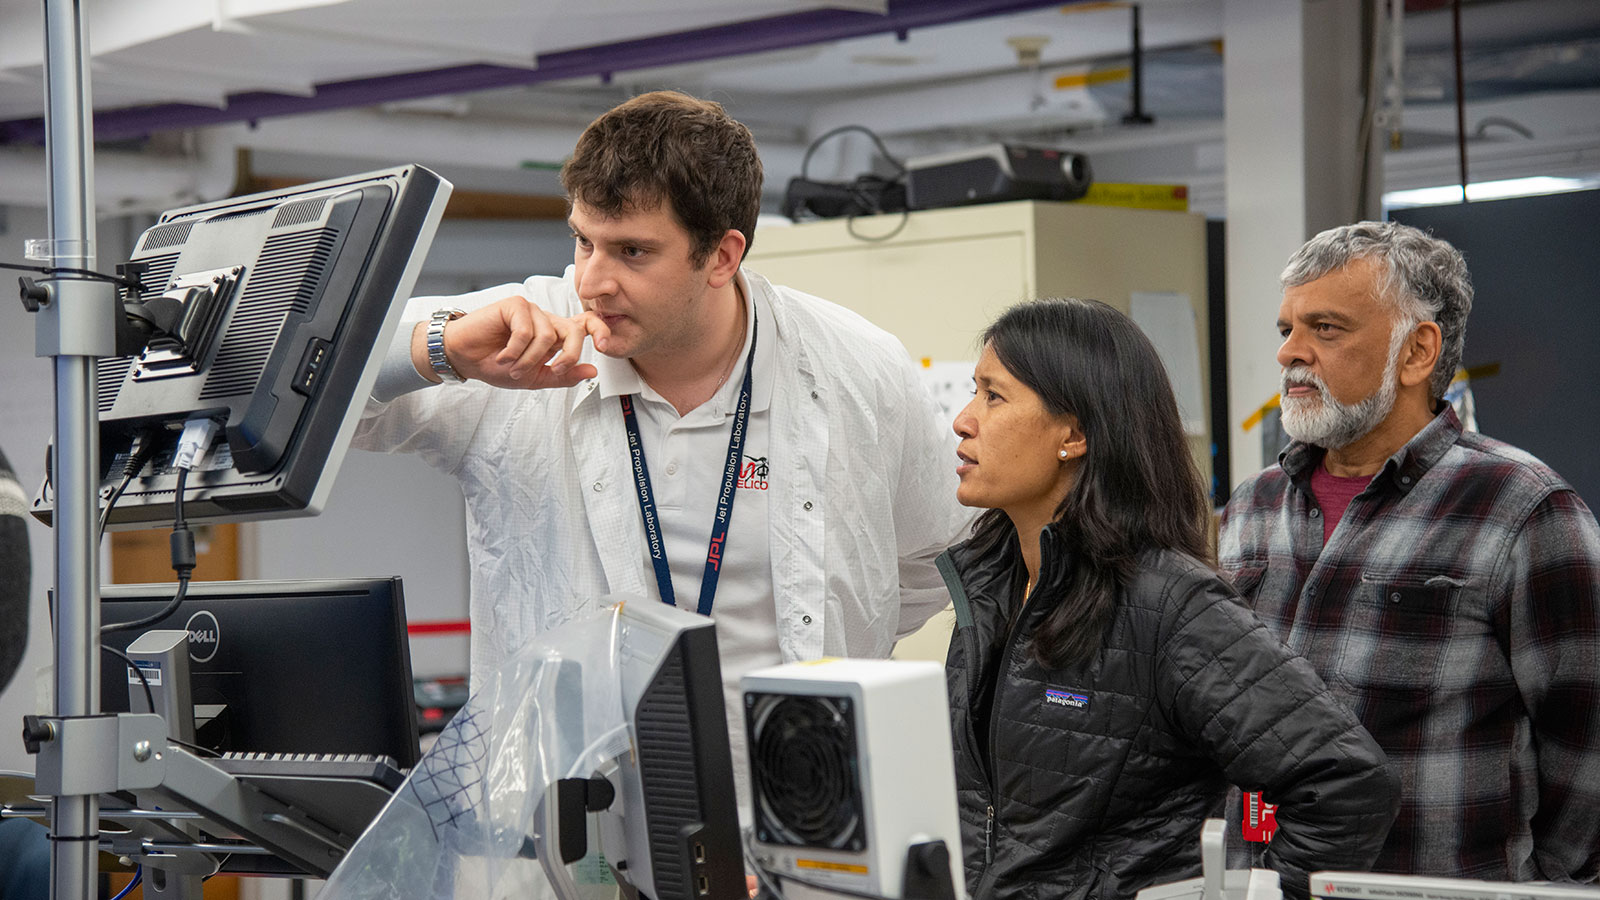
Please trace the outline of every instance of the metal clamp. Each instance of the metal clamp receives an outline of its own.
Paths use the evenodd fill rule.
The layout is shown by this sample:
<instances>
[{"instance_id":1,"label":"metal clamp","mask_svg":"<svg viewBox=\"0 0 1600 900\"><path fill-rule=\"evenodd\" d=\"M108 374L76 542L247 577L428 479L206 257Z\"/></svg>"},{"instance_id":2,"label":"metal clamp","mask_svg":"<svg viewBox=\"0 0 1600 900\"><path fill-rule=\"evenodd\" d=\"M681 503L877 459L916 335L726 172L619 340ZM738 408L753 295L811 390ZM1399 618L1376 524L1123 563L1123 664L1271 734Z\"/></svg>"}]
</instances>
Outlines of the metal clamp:
<instances>
[{"instance_id":1,"label":"metal clamp","mask_svg":"<svg viewBox=\"0 0 1600 900\"><path fill-rule=\"evenodd\" d=\"M61 277L43 280L35 284L35 293L41 300L36 322L36 356L64 356L109 357L115 355L116 345L114 314L116 307L116 288L105 281ZM46 293L38 294L38 288L46 288Z\"/></svg>"},{"instance_id":2,"label":"metal clamp","mask_svg":"<svg viewBox=\"0 0 1600 900\"><path fill-rule=\"evenodd\" d=\"M159 714L125 714L62 718L39 717L36 733L48 730L49 736L39 741L35 780L38 792L60 796L90 795L116 791L154 788L162 783L165 772L166 723Z\"/></svg>"}]
</instances>

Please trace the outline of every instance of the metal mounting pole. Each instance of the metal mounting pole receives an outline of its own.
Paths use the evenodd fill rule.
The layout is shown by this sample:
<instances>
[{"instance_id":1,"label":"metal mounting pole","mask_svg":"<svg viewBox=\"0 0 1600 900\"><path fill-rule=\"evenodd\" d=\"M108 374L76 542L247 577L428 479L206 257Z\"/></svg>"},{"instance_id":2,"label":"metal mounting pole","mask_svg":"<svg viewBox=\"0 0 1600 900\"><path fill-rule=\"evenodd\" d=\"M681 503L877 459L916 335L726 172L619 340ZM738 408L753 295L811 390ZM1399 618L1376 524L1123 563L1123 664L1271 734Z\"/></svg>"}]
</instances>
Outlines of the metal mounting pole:
<instances>
[{"instance_id":1,"label":"metal mounting pole","mask_svg":"<svg viewBox=\"0 0 1600 900\"><path fill-rule=\"evenodd\" d=\"M97 357L114 355L114 293L111 285L62 275L46 282L50 295L36 315L36 355L55 359L55 431L52 476L56 499L54 529L56 555L54 713L60 717L98 714L99 579L97 546L98 430L94 399ZM95 230L88 42L82 0L44 0L46 123L50 265L90 270L95 266ZM52 847L52 900L87 900L93 896L98 848L98 798L90 794L56 797L51 817Z\"/></svg>"}]
</instances>

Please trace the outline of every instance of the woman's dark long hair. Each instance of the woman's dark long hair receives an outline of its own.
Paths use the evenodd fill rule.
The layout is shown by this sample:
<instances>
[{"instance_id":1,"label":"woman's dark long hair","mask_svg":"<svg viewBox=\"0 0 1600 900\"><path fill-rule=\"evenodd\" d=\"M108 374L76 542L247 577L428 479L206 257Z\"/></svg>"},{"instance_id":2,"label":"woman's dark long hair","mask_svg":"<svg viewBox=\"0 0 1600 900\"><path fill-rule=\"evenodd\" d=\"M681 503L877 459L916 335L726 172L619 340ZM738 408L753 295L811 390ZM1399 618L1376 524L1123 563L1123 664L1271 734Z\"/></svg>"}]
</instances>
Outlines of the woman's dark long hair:
<instances>
[{"instance_id":1,"label":"woman's dark long hair","mask_svg":"<svg viewBox=\"0 0 1600 900\"><path fill-rule=\"evenodd\" d=\"M1073 485L1055 512L1054 527L1068 549L1071 567L1051 610L1033 636L1033 654L1045 665L1060 667L1086 660L1096 652L1112 616L1118 590L1132 579L1138 554L1149 549L1177 549L1202 560L1210 561L1205 490L1190 454L1172 388L1153 344L1126 315L1097 300L1047 298L1011 306L985 332L982 339L1009 373L1037 393L1048 413L1075 416L1088 446ZM975 550L994 553L1017 538L1005 512L989 509L974 526Z\"/></svg>"}]
</instances>

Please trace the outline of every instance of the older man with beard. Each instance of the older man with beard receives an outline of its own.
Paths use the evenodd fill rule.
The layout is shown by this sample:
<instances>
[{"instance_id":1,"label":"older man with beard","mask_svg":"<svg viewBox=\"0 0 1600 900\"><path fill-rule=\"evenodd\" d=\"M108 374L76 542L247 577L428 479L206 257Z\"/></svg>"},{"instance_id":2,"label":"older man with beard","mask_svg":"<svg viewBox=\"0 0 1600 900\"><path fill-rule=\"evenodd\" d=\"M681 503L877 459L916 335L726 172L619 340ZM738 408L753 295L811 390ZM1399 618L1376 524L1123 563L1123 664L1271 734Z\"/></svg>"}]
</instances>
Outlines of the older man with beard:
<instances>
[{"instance_id":1,"label":"older man with beard","mask_svg":"<svg viewBox=\"0 0 1600 900\"><path fill-rule=\"evenodd\" d=\"M1219 556L1243 598L1292 650L1306 657L1367 726L1402 776L1402 808L1373 870L1503 880L1595 881L1600 872L1600 531L1588 507L1556 473L1524 451L1464 430L1443 395L1460 361L1472 291L1464 260L1452 246L1405 225L1365 222L1320 233L1294 254L1281 277L1285 292L1279 314L1283 425L1293 440L1272 466L1239 486L1222 517Z\"/></svg>"}]
</instances>

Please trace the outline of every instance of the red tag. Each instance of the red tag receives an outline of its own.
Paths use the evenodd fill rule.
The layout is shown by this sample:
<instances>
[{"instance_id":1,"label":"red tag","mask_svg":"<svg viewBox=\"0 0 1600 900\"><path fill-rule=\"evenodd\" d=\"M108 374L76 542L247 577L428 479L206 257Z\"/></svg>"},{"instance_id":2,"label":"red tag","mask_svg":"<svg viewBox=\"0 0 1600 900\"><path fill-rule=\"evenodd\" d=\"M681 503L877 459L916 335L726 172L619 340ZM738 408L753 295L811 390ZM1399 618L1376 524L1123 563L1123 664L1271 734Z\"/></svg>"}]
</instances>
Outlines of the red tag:
<instances>
[{"instance_id":1,"label":"red tag","mask_svg":"<svg viewBox=\"0 0 1600 900\"><path fill-rule=\"evenodd\" d=\"M1245 841L1264 843L1269 842L1276 830L1275 805L1264 801L1260 792L1243 792L1243 811L1242 834Z\"/></svg>"}]
</instances>

